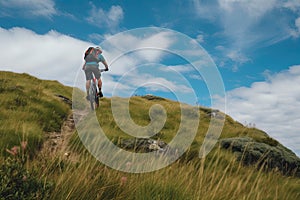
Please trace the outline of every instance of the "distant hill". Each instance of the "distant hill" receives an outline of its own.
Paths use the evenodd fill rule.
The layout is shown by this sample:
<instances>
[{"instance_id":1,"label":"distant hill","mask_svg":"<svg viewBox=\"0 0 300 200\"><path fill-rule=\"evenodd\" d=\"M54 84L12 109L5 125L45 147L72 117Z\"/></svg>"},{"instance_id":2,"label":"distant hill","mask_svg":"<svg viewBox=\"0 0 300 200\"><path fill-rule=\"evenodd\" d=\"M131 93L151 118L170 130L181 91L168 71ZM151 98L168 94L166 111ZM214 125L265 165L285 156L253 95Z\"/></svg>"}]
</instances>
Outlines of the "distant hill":
<instances>
[{"instance_id":1,"label":"distant hill","mask_svg":"<svg viewBox=\"0 0 300 200\"><path fill-rule=\"evenodd\" d=\"M189 149L173 164L159 171L143 174L132 174L120 172L108 168L93 158L85 149L74 126L70 126L74 134L67 142L68 146L68 152L60 152L55 155L39 157L40 151L44 143L48 140L44 135L63 134L62 130L64 122L72 112L71 106L73 88L65 86L56 81L47 81L38 79L27 74L22 74L0 71L0 149L1 153L0 162L11 156L7 150L25 140L28 142L28 152L31 159L25 166L28 170L35 169L38 179L52 182L47 190L47 197L51 199L174 199L293 199L300 199L300 159L290 150L261 130L247 127L221 112L210 108L186 106L188 108L195 108L199 111L200 119L196 135ZM100 124L107 137L115 144L128 151L141 151L149 148L147 139L137 139L123 132L116 122L112 112L112 100L119 102L128 101L130 115L134 123L141 126L146 126L152 121L148 111L153 105L160 104L165 110L167 118L161 130L150 138L151 141L158 141L159 148L165 148L176 134L180 126L181 114L179 102L150 95L125 98L115 97L101 99L101 105L96 114ZM219 139L213 150L204 158L198 158L199 150L207 132L211 120L218 117L225 117L225 122ZM5 194L0 192L0 198L6 198ZM90 136L88 130L85 135ZM196 117L190 113L191 118Z\"/></svg>"}]
</instances>

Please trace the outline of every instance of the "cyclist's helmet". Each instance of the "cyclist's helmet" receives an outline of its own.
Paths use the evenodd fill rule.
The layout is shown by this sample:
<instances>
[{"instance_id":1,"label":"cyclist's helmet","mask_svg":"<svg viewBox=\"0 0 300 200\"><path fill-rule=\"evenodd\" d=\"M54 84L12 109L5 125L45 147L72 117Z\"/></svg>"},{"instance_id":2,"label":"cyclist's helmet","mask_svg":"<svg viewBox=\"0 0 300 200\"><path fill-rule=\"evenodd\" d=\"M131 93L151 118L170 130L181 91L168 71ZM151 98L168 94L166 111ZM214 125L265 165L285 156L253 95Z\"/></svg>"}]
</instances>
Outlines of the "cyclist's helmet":
<instances>
[{"instance_id":1,"label":"cyclist's helmet","mask_svg":"<svg viewBox=\"0 0 300 200\"><path fill-rule=\"evenodd\" d=\"M98 46L96 47L95 48L95 49L102 52L102 48Z\"/></svg>"}]
</instances>

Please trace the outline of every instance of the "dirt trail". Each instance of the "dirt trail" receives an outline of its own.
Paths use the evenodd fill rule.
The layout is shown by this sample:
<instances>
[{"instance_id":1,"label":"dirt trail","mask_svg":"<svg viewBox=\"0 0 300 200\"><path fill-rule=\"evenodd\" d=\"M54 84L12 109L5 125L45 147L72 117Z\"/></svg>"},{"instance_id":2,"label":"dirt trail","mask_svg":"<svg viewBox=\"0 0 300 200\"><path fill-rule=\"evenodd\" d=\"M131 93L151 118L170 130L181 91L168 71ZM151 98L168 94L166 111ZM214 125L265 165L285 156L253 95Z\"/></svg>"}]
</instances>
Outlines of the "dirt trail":
<instances>
[{"instance_id":1,"label":"dirt trail","mask_svg":"<svg viewBox=\"0 0 300 200\"><path fill-rule=\"evenodd\" d=\"M70 151L69 146L69 141L76 130L75 124L76 123L74 122L79 120L87 114L83 112L79 114L77 112L76 115L78 119L74 119L74 117L73 113L70 114L64 122L59 132L50 132L45 134L45 140L41 149L40 154L43 157L47 156L54 157L59 157L70 160L75 162L78 161L79 157L80 156L75 153Z\"/></svg>"}]
</instances>

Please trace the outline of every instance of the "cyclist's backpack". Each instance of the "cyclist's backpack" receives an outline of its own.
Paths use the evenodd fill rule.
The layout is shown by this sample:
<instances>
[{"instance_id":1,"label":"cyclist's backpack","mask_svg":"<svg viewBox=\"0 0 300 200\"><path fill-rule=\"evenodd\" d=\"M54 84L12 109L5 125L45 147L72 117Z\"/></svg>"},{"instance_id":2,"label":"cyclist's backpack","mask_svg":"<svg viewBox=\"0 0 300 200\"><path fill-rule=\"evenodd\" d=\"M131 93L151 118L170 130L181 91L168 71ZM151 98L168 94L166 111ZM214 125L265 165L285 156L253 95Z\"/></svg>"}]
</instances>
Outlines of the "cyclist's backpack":
<instances>
[{"instance_id":1,"label":"cyclist's backpack","mask_svg":"<svg viewBox=\"0 0 300 200\"><path fill-rule=\"evenodd\" d=\"M98 55L96 49L94 47L90 47L85 51L84 60L87 62L96 62L100 61L98 59Z\"/></svg>"}]
</instances>

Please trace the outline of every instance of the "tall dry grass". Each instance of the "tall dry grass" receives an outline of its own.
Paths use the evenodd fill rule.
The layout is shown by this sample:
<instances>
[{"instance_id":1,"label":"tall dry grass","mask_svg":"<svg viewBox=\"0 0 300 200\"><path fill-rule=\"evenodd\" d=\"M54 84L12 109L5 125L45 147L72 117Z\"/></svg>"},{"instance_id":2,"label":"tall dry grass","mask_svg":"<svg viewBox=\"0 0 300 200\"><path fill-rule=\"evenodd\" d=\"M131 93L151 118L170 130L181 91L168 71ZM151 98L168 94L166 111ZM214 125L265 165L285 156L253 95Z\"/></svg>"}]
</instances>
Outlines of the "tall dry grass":
<instances>
[{"instance_id":1,"label":"tall dry grass","mask_svg":"<svg viewBox=\"0 0 300 200\"><path fill-rule=\"evenodd\" d=\"M289 177L285 177L274 171L266 173L262 168L258 170L255 166L249 167L245 167L240 163L229 153L220 149L216 149L205 158L201 159L196 158L188 162L183 157L171 165L162 169L153 172L137 174L118 171L110 168L102 164L93 157L87 152L81 152L79 161L73 162L65 158L49 160L42 171L41 175L49 180L55 181L55 187L51 194L51 199L171 199L193 199L221 200L238 199L299 199L300 195L300 179Z\"/></svg>"}]
</instances>

